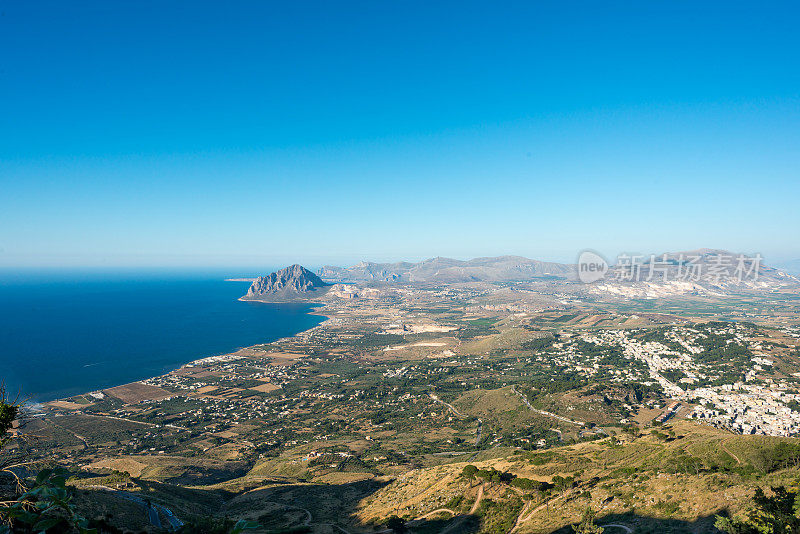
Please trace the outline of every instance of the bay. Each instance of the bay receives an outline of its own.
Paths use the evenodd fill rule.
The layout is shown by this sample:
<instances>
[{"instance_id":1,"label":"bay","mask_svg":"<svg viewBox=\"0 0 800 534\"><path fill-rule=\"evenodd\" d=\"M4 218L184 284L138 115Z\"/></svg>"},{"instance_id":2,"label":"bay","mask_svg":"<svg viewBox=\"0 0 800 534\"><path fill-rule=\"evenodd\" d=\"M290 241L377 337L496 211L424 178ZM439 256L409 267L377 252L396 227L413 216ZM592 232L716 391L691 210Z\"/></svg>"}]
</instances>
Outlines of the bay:
<instances>
[{"instance_id":1,"label":"bay","mask_svg":"<svg viewBox=\"0 0 800 534\"><path fill-rule=\"evenodd\" d=\"M83 273L20 275L5 273L0 281L0 377L10 395L40 402L110 387L162 374L196 359L230 352L242 347L268 342L306 330L322 322L324 317L310 314L315 307L307 304L269 304L237 301L247 290L247 283L225 281L222 275L167 273Z\"/></svg>"}]
</instances>

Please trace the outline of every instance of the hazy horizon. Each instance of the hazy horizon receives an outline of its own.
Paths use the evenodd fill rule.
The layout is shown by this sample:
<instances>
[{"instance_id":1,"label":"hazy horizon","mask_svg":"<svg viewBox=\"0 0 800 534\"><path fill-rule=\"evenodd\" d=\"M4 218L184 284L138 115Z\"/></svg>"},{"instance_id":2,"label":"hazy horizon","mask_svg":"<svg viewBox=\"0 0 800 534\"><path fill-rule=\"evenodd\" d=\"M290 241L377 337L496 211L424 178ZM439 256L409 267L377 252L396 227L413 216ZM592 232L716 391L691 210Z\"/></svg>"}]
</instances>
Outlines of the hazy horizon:
<instances>
[{"instance_id":1,"label":"hazy horizon","mask_svg":"<svg viewBox=\"0 0 800 534\"><path fill-rule=\"evenodd\" d=\"M575 264L578 259L578 252L573 257L559 258L512 254L482 255L463 257L438 255L434 256L337 258L251 258L247 261L197 264L178 263L146 264L118 264L112 263L89 265L85 264L37 265L18 265L14 266L0 265L0 275L7 277L13 274L18 280L35 279L39 277L63 274L63 278L89 276L107 276L114 277L135 276L181 277L186 275L216 278L220 277L229 278L260 276L293 264L300 264L309 269L315 271L325 266L351 267L361 262L384 263L394 263L407 262L415 263L440 257L464 261L479 258L506 256L518 256L540 261L567 264ZM749 256L761 255L764 265L781 269L791 274L800 275L800 259L765 256L757 251L727 251L735 255L742 254ZM618 254L627 255L645 260L652 254L657 256L664 253L689 252L696 249L685 248L680 250L658 251L636 251L624 250L611 253L589 249L599 253L612 264L617 262Z\"/></svg>"}]
</instances>

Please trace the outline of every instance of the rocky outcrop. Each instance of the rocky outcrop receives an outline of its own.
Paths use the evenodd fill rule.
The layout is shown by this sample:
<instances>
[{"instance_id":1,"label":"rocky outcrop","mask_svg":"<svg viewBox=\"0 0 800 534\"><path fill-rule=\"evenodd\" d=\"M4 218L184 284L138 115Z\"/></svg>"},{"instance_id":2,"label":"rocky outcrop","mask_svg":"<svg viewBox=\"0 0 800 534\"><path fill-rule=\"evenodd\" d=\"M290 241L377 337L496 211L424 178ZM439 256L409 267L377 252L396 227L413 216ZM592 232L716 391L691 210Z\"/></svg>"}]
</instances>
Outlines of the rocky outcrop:
<instances>
[{"instance_id":1,"label":"rocky outcrop","mask_svg":"<svg viewBox=\"0 0 800 534\"><path fill-rule=\"evenodd\" d=\"M254 280L243 299L248 300L258 300L271 299L276 297L284 299L301 298L310 293L315 293L323 289L327 289L329 285L320 279L317 275L300 265L295 264Z\"/></svg>"},{"instance_id":2,"label":"rocky outcrop","mask_svg":"<svg viewBox=\"0 0 800 534\"><path fill-rule=\"evenodd\" d=\"M385 293L381 290L372 288L360 288L354 285L348 284L336 284L331 286L328 295L334 297L347 300L360 298L373 299L378 299Z\"/></svg>"}]
</instances>

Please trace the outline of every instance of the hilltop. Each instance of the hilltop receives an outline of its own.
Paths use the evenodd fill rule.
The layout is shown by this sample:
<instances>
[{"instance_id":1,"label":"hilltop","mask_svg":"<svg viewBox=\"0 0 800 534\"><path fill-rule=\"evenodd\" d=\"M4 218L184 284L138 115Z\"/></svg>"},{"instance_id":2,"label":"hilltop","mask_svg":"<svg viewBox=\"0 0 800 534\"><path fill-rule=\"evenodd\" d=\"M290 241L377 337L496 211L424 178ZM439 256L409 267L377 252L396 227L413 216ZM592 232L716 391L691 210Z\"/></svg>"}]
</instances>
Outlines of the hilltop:
<instances>
[{"instance_id":1,"label":"hilltop","mask_svg":"<svg viewBox=\"0 0 800 534\"><path fill-rule=\"evenodd\" d=\"M113 512L111 524L123 522L128 528L153 529L138 505L119 498L109 488L122 485L132 495L144 495L155 504L182 518L212 516L259 521L265 528L251 531L255 534L277 532L343 532L361 534L383 530L392 515L404 519L409 533L505 533L534 534L568 533L587 508L597 511L597 522L609 532L718 534L714 527L715 515L740 515L748 510L755 487L797 484L800 452L793 439L762 436L738 436L683 421L642 432L633 431L597 440L532 451L511 447L498 447L449 459L439 465L400 471L393 475L375 476L374 465L345 461L334 452L314 461L280 462L278 458L265 458L248 467L236 461L231 467L200 458L187 461L187 470L227 471L228 480L204 479L177 485L161 467L135 470L140 464L105 463L124 470L103 471L95 464L71 483L78 489L78 503L87 516ZM327 467L327 478L308 482L312 472Z\"/></svg>"},{"instance_id":2,"label":"hilltop","mask_svg":"<svg viewBox=\"0 0 800 534\"><path fill-rule=\"evenodd\" d=\"M254 280L242 300L276 301L303 300L322 295L330 285L322 280L315 274L299 264L295 264Z\"/></svg>"},{"instance_id":3,"label":"hilltop","mask_svg":"<svg viewBox=\"0 0 800 534\"><path fill-rule=\"evenodd\" d=\"M357 515L363 523L379 522L392 514L406 518L416 532L504 532L537 533L572 532L570 525L578 522L587 507L597 511L597 524L607 526L607 532L671 532L714 533L714 515L735 515L748 508L754 486L795 484L799 473L794 464L799 452L795 441L787 438L755 436L737 436L684 421L642 432L634 431L603 439L539 451L499 448L456 459L450 464L413 470L397 478L363 501ZM471 464L479 470L476 477L464 469Z\"/></svg>"}]
</instances>

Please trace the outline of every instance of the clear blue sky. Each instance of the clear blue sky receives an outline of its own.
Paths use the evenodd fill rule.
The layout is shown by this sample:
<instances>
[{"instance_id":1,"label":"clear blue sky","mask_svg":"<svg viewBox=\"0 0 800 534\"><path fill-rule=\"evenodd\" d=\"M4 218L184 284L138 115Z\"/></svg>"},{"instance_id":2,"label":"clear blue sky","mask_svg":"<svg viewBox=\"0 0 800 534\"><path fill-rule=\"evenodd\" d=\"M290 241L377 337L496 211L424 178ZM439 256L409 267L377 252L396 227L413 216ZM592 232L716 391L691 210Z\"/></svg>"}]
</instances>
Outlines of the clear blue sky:
<instances>
[{"instance_id":1,"label":"clear blue sky","mask_svg":"<svg viewBox=\"0 0 800 534\"><path fill-rule=\"evenodd\" d=\"M375 2L22 2L0 1L0 266L214 266L336 262L512 254L571 261L580 249L651 252L709 247L761 253L778 260L800 257L800 10L795 2Z\"/></svg>"}]
</instances>

